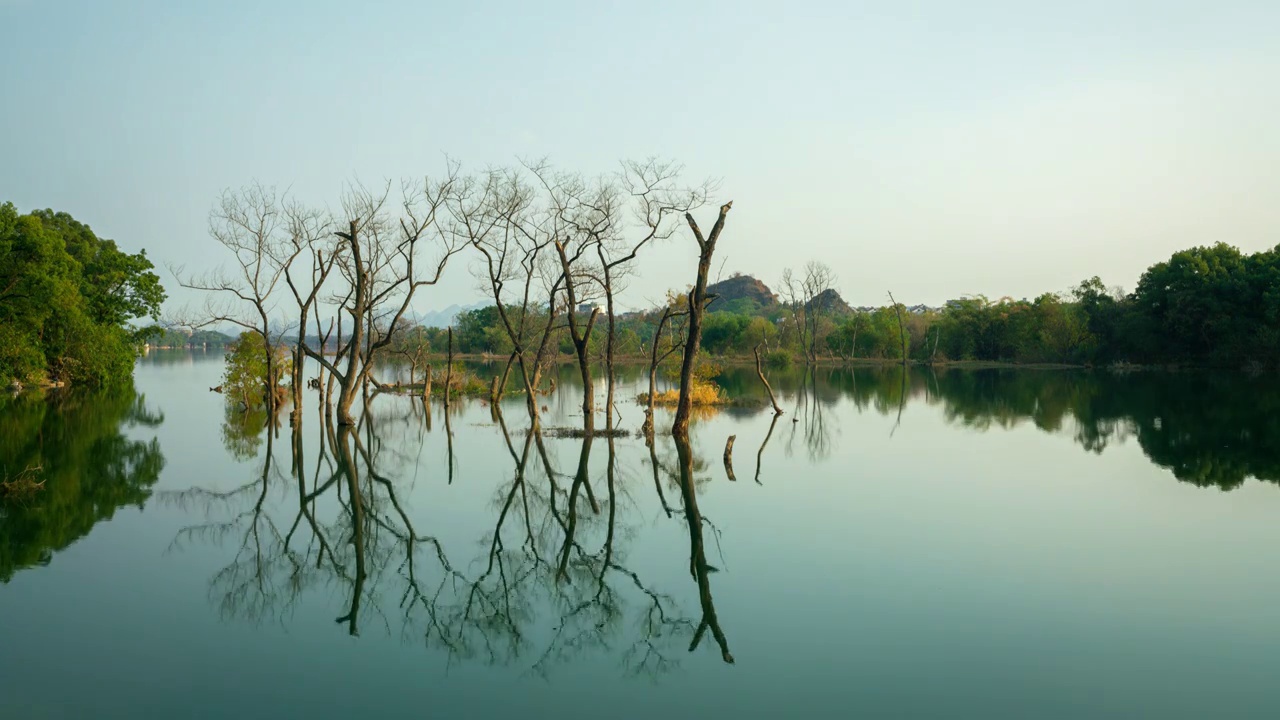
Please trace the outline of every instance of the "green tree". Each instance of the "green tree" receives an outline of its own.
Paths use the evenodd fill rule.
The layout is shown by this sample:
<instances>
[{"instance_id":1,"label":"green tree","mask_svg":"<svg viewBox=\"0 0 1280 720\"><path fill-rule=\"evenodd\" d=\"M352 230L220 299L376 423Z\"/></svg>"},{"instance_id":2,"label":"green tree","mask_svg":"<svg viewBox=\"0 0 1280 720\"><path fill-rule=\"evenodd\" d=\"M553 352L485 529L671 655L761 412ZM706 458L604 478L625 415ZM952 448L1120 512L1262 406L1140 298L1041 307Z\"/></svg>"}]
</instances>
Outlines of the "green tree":
<instances>
[{"instance_id":1,"label":"green tree","mask_svg":"<svg viewBox=\"0 0 1280 720\"><path fill-rule=\"evenodd\" d=\"M166 295L143 252L133 255L121 252L113 241L97 238L89 228L65 213L43 210L20 216L12 203L0 204L0 382L38 383L47 380L105 385L128 379L142 338L148 331L132 328L131 322L149 316L154 320Z\"/></svg>"},{"instance_id":2,"label":"green tree","mask_svg":"<svg viewBox=\"0 0 1280 720\"><path fill-rule=\"evenodd\" d=\"M291 355L285 347L274 347L275 358L272 367L273 378L267 379L267 366L264 340L258 332L244 331L230 348L225 357L225 367L223 379L223 391L228 401L239 403L242 409L250 412L266 406L266 392L268 388L283 396L282 379L290 374L292 360Z\"/></svg>"}]
</instances>

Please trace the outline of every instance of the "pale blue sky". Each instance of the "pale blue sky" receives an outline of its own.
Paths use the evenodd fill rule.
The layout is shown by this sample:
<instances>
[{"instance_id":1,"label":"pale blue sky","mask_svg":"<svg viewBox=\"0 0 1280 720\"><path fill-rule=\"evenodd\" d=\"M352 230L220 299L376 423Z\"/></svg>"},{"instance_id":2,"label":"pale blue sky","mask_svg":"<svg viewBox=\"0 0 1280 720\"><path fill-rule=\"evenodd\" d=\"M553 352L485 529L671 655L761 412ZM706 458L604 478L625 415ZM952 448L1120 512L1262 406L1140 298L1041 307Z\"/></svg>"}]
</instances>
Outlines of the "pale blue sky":
<instances>
[{"instance_id":1,"label":"pale blue sky","mask_svg":"<svg viewBox=\"0 0 1280 720\"><path fill-rule=\"evenodd\" d=\"M935 304L964 293L1023 296L1064 289L1092 273L1130 289L1143 269L1178 248L1223 240L1253 251L1280 243L1280 2L729 2L435 3L417 2L93 2L0 0L0 65L4 100L0 120L0 200L67 210L128 248L146 247L154 260L208 267L222 259L206 232L208 209L221 189L255 180L288 187L308 201L333 204L346 180L411 177L439 171L445 152L474 167L544 154L565 169L610 170L619 158L657 155L682 159L692 176L717 176L735 207L721 247L726 266L775 284L783 267L818 258L835 267L842 292L853 304L882 304L889 288L902 302ZM692 279L692 242L683 238L649 255L626 303L634 306ZM475 299L475 283L462 263L416 306L426 309Z\"/></svg>"}]
</instances>

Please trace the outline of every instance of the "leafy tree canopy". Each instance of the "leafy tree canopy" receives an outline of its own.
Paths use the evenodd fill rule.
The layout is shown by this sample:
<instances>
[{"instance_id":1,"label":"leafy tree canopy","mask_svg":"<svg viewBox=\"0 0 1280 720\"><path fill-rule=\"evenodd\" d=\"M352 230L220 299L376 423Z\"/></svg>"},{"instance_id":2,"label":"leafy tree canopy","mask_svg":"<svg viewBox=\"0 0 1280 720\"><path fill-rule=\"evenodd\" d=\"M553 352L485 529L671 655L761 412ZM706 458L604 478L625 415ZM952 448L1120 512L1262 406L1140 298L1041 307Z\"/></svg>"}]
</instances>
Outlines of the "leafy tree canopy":
<instances>
[{"instance_id":1,"label":"leafy tree canopy","mask_svg":"<svg viewBox=\"0 0 1280 720\"><path fill-rule=\"evenodd\" d=\"M0 203L0 383L57 381L103 385L115 384L130 377L140 340L151 330L132 327L131 322L148 317L157 319L166 294L144 251L131 255L120 250L114 241L98 238L87 225L79 222L66 213L43 209L21 216L12 203Z\"/></svg>"}]
</instances>

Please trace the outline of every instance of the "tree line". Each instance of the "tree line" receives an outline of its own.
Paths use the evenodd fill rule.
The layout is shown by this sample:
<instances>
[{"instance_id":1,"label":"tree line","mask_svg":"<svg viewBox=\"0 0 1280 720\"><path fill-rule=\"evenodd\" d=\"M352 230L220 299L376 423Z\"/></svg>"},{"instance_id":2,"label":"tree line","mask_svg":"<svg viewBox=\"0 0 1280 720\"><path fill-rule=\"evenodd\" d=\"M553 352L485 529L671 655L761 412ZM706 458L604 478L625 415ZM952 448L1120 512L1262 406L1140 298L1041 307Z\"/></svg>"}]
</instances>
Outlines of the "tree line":
<instances>
[{"instance_id":1,"label":"tree line","mask_svg":"<svg viewBox=\"0 0 1280 720\"><path fill-rule=\"evenodd\" d=\"M766 304L747 298L711 302L702 327L702 347L713 357L749 357L762 346L774 367L797 362L877 360L935 363L971 361L1089 365L1132 364L1249 368L1275 367L1280 361L1280 248L1248 254L1228 244L1183 250L1148 268L1130 294L1108 287L1096 275L1064 293L1045 293L1031 300L971 295L949 301L942 308L908 308L899 302L873 309L848 308L834 290L834 273L823 263L812 263L801 273L784 272L779 298ZM459 314L456 324L457 349L464 353L504 354L511 348L497 321L497 307L489 306ZM665 307L619 315L616 322L615 352L635 358L645 357ZM438 347L441 330L423 329L417 331L430 348ZM551 346L566 355L574 350L567 336L557 336ZM590 350L603 354L603 342L595 339Z\"/></svg>"},{"instance_id":2,"label":"tree line","mask_svg":"<svg viewBox=\"0 0 1280 720\"><path fill-rule=\"evenodd\" d=\"M1132 293L1106 287L1098 276L1087 279L1067 293L1044 293L1033 300L971 296L950 301L942 310L908 315L901 338L886 311L855 314L833 324L826 340L832 353L842 357L902 357L902 347L913 361L973 360L1094 365L1130 364L1262 369L1280 366L1280 247L1249 254L1224 243L1182 250L1145 270Z\"/></svg>"},{"instance_id":3,"label":"tree line","mask_svg":"<svg viewBox=\"0 0 1280 720\"><path fill-rule=\"evenodd\" d=\"M97 237L90 228L66 213L43 209L20 215L13 203L0 203L0 384L7 387L78 383L105 386L128 381L143 340L156 329L154 324L135 326L135 320L158 320L165 293L144 250L132 255L121 251L114 241Z\"/></svg>"}]
</instances>

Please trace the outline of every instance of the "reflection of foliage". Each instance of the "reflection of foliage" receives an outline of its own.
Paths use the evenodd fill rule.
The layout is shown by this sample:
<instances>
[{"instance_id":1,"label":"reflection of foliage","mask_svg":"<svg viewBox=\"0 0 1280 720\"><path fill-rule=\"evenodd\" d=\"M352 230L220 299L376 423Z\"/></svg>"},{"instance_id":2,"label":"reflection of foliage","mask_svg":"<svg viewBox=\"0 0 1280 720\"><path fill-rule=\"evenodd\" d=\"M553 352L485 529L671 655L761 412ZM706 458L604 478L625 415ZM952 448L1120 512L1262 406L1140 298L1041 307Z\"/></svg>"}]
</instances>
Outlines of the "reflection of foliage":
<instances>
[{"instance_id":1,"label":"reflection of foliage","mask_svg":"<svg viewBox=\"0 0 1280 720\"><path fill-rule=\"evenodd\" d=\"M1232 489L1249 477L1280 483L1280 392L1270 383L1240 376L1202 373L1138 373L1036 372L993 370L939 373L931 383L950 420L973 428L1010 427L1028 420L1043 431L1058 432L1071 427L1077 442L1090 451L1100 452L1111 442L1133 436L1151 461L1171 470L1176 478L1193 484Z\"/></svg>"},{"instance_id":2,"label":"reflection of foliage","mask_svg":"<svg viewBox=\"0 0 1280 720\"><path fill-rule=\"evenodd\" d=\"M938 405L947 421L973 429L1011 428L1027 422L1046 432L1069 432L1082 447L1094 453L1132 436L1152 462L1170 469L1176 478L1203 486L1236 487L1249 477L1280 482L1280 390L1265 379L1233 374L1194 372L1149 372L1117 373L1102 371L994 369L979 370L911 368L905 376L901 367L818 369L812 373L777 371L770 378L780 392L795 399L792 430L785 438L788 453L801 437L810 458L821 459L829 451L832 431L821 409L840 401L893 418L908 401ZM753 397L763 392L752 370L730 367L719 380L732 397Z\"/></svg>"},{"instance_id":3,"label":"reflection of foliage","mask_svg":"<svg viewBox=\"0 0 1280 720\"><path fill-rule=\"evenodd\" d=\"M261 445L263 432L267 424L267 413L264 407L259 406L246 411L227 403L221 431L223 445L232 456L239 460L248 460L257 456Z\"/></svg>"},{"instance_id":4,"label":"reflection of foliage","mask_svg":"<svg viewBox=\"0 0 1280 720\"><path fill-rule=\"evenodd\" d=\"M60 393L46 398L24 396L0 401L0 465L7 468L41 467L42 490L27 500L0 506L0 579L7 582L17 570L50 561L53 554L87 534L97 522L112 518L116 509L128 505L143 506L165 463L156 439L148 442L129 439L121 432L125 426L159 426L164 417L146 411L143 398L127 387L110 390Z\"/></svg>"}]
</instances>

